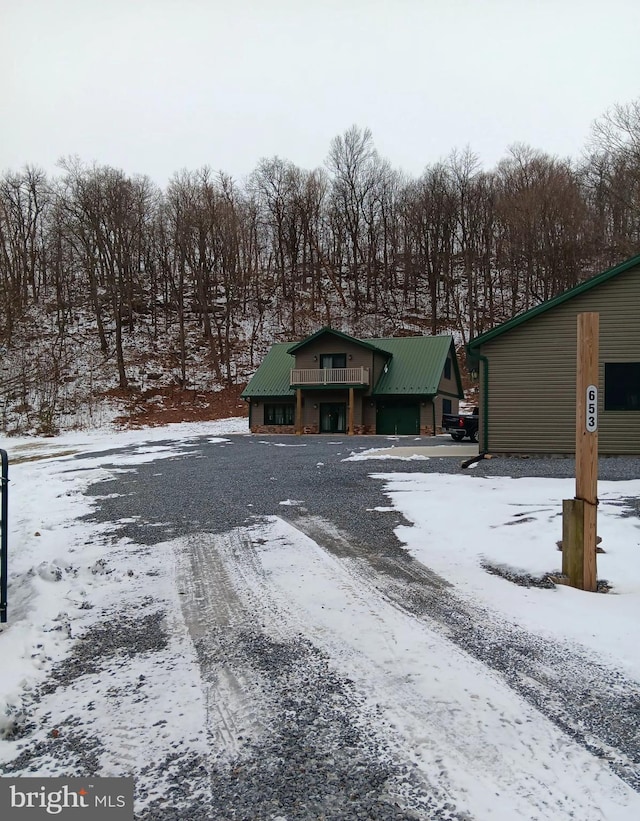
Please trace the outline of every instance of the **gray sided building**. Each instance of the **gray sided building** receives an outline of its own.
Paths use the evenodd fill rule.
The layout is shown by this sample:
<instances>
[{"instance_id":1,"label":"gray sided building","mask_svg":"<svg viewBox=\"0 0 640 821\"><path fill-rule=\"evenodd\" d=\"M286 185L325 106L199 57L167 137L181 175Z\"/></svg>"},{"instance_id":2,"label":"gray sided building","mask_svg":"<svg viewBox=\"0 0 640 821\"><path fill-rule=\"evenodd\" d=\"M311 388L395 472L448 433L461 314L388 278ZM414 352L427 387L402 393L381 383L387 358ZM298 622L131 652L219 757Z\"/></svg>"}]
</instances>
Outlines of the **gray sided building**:
<instances>
[{"instance_id":1,"label":"gray sided building","mask_svg":"<svg viewBox=\"0 0 640 821\"><path fill-rule=\"evenodd\" d=\"M598 408L599 452L604 455L640 455L640 256L636 256L474 339L467 346L470 362L478 369L480 396L479 440L481 452L502 453L550 453L569 454L575 452L575 429L577 314L596 311L600 316L599 352L599 393Z\"/></svg>"},{"instance_id":2,"label":"gray sided building","mask_svg":"<svg viewBox=\"0 0 640 821\"><path fill-rule=\"evenodd\" d=\"M361 340L330 328L324 328L300 342L278 343L272 347L242 394L249 404L249 424L252 432L270 433L431 434L440 430L443 412L457 412L459 400L463 394L455 349L452 336L390 338Z\"/></svg>"}]
</instances>

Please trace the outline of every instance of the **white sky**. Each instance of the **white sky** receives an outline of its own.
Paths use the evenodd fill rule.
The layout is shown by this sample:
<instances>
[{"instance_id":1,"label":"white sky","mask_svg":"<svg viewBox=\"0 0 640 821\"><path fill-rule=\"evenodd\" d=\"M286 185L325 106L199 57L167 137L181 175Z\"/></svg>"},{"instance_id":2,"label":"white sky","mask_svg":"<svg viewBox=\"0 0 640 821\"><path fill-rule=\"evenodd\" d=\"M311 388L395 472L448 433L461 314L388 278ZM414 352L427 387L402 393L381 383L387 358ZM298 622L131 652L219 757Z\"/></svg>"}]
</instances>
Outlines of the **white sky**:
<instances>
[{"instance_id":1,"label":"white sky","mask_svg":"<svg viewBox=\"0 0 640 821\"><path fill-rule=\"evenodd\" d=\"M0 110L3 118L0 171L35 163L51 171L60 157L76 153L82 160L115 165L130 173L146 173L162 185L175 170L211 165L240 179L253 170L261 157L279 155L307 169L323 164L332 138L353 124L371 128L379 153L414 176L455 148L470 145L488 169L517 141L560 155L578 157L588 137L591 122L617 102L626 104L640 96L640 2L634 0L271 0L0 0Z\"/></svg>"}]
</instances>

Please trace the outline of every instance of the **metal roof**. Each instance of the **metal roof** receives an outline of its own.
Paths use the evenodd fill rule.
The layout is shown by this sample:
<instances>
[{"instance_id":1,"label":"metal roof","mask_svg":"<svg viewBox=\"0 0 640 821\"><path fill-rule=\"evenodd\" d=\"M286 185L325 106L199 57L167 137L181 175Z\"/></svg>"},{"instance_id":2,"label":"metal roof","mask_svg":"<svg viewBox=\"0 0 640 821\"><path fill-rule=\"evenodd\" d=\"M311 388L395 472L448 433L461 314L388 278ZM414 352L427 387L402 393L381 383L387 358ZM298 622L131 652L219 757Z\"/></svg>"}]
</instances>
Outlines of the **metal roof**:
<instances>
[{"instance_id":1,"label":"metal roof","mask_svg":"<svg viewBox=\"0 0 640 821\"><path fill-rule=\"evenodd\" d=\"M352 342L379 353L385 353L386 351L381 350L373 344L371 340L362 340L351 336L340 331L334 329L329 326L325 326L300 342L292 345L289 349L289 353L293 353L313 342L320 336L328 334L334 335L340 339Z\"/></svg>"},{"instance_id":2,"label":"metal roof","mask_svg":"<svg viewBox=\"0 0 640 821\"><path fill-rule=\"evenodd\" d=\"M436 395L448 353L453 346L453 338L448 335L428 337L412 337L377 339L370 340L372 344L392 354L392 358L374 388L373 395ZM452 358L454 363L454 371L460 398L463 394L457 362L454 349Z\"/></svg>"},{"instance_id":3,"label":"metal roof","mask_svg":"<svg viewBox=\"0 0 640 821\"><path fill-rule=\"evenodd\" d=\"M485 343L550 309L555 307L574 297L579 295L640 264L640 254L587 280L549 300L507 321L470 341L467 345L467 349L472 356L475 350Z\"/></svg>"},{"instance_id":4,"label":"metal roof","mask_svg":"<svg viewBox=\"0 0 640 821\"><path fill-rule=\"evenodd\" d=\"M436 395L448 353L453 346L452 336L413 337L360 340L341 334L346 339L361 342L381 353L391 354L386 367L373 391L373 395ZM245 398L258 396L279 397L290 397L296 393L290 386L290 371L295 365L295 358L289 352L299 345L290 343L275 343L241 395ZM463 395L458 365L454 348L452 358L459 397Z\"/></svg>"},{"instance_id":5,"label":"metal roof","mask_svg":"<svg viewBox=\"0 0 640 821\"><path fill-rule=\"evenodd\" d=\"M242 393L241 397L264 396L295 396L295 390L290 387L290 371L295 365L295 358L288 353L288 348L291 347L291 342L274 344Z\"/></svg>"}]
</instances>

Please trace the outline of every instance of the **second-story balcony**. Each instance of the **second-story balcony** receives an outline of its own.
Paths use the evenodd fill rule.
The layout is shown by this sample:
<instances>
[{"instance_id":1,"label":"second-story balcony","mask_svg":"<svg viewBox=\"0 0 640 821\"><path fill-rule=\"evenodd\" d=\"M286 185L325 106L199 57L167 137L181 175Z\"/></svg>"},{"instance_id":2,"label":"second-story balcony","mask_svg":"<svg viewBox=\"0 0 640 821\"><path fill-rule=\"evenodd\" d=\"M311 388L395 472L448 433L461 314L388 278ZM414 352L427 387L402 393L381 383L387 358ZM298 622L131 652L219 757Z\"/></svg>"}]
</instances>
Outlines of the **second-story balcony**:
<instances>
[{"instance_id":1,"label":"second-story balcony","mask_svg":"<svg viewBox=\"0 0 640 821\"><path fill-rule=\"evenodd\" d=\"M291 386L303 387L322 386L328 385L333 386L347 385L356 386L369 386L369 369L364 367L351 367L349 368L297 369L291 369L290 380Z\"/></svg>"}]
</instances>

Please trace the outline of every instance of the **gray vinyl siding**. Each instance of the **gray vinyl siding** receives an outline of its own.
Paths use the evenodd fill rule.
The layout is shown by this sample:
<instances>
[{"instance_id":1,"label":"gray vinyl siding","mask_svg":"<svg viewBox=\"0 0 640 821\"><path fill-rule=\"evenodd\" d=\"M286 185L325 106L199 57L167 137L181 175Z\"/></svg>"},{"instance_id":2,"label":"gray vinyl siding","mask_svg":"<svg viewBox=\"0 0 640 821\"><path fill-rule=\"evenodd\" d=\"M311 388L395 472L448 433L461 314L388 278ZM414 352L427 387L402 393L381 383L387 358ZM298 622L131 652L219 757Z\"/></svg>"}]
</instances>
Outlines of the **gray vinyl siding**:
<instances>
[{"instance_id":1,"label":"gray vinyl siding","mask_svg":"<svg viewBox=\"0 0 640 821\"><path fill-rule=\"evenodd\" d=\"M443 411L443 398L449 399L451 403L451 413L456 415L459 411L459 401L457 397L446 395L445 397L438 395L434 400L436 415L436 427L441 428ZM442 388L442 382L441 384L441 390Z\"/></svg>"},{"instance_id":2,"label":"gray vinyl siding","mask_svg":"<svg viewBox=\"0 0 640 821\"><path fill-rule=\"evenodd\" d=\"M489 360L488 397L488 448L489 452L571 453L575 452L575 401L577 313L592 311L600 313L599 398L599 453L604 454L640 454L640 411L604 411L604 362L640 362L640 267L635 267L529 320L482 345L480 353ZM486 449L484 438L483 407L481 402L481 448ZM481 391L484 387L484 364L481 363Z\"/></svg>"},{"instance_id":3,"label":"gray vinyl siding","mask_svg":"<svg viewBox=\"0 0 640 821\"><path fill-rule=\"evenodd\" d=\"M335 337L328 336L319 338L296 353L294 367L302 369L315 369L320 367L320 355L325 354L346 354L346 367L350 368L363 367L368 368L370 383L366 388L359 388L359 391L369 395L382 371L386 358L363 346ZM326 399L321 401L334 401Z\"/></svg>"},{"instance_id":4,"label":"gray vinyl siding","mask_svg":"<svg viewBox=\"0 0 640 821\"><path fill-rule=\"evenodd\" d=\"M436 426L440 429L442 422L442 395L451 401L451 413L456 415L459 411L458 386L456 380L454 364L451 357L456 354L452 351L447 358L451 363L451 377L447 379L444 375L444 370L438 386L438 395L435 400L436 416Z\"/></svg>"},{"instance_id":5,"label":"gray vinyl siding","mask_svg":"<svg viewBox=\"0 0 640 821\"><path fill-rule=\"evenodd\" d=\"M429 429L432 431L432 435L435 435L437 431L433 429L434 425L434 402L430 397L420 402L420 430ZM438 418L437 406L436 409L436 428L441 425L441 413Z\"/></svg>"},{"instance_id":6,"label":"gray vinyl siding","mask_svg":"<svg viewBox=\"0 0 640 821\"><path fill-rule=\"evenodd\" d=\"M254 426L262 426L264 423L264 400L260 399L261 400L252 399L251 402L250 425Z\"/></svg>"},{"instance_id":7,"label":"gray vinyl siding","mask_svg":"<svg viewBox=\"0 0 640 821\"><path fill-rule=\"evenodd\" d=\"M451 365L451 378L447 379L444 375L444 370L438 386L438 392L446 395L450 398L458 398L458 388L456 382L453 364Z\"/></svg>"},{"instance_id":8,"label":"gray vinyl siding","mask_svg":"<svg viewBox=\"0 0 640 821\"><path fill-rule=\"evenodd\" d=\"M368 397L364 397L362 404L362 423L366 428L368 433L375 433L376 427L376 403Z\"/></svg>"},{"instance_id":9,"label":"gray vinyl siding","mask_svg":"<svg viewBox=\"0 0 640 821\"><path fill-rule=\"evenodd\" d=\"M367 393L370 394L377 384L384 370L384 366L388 363L388 359L382 355L371 351L371 384Z\"/></svg>"}]
</instances>

